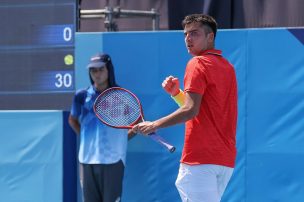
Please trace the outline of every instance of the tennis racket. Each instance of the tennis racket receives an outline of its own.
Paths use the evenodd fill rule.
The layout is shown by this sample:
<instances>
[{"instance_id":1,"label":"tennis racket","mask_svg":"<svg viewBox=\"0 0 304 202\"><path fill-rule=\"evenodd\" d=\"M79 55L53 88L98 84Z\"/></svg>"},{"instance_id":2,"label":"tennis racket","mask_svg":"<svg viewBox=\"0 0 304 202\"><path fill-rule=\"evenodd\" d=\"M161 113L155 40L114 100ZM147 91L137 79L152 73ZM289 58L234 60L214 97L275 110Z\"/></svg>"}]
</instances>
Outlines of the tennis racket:
<instances>
[{"instance_id":1,"label":"tennis racket","mask_svg":"<svg viewBox=\"0 0 304 202\"><path fill-rule=\"evenodd\" d=\"M93 108L96 115L100 121L109 126L114 128L123 129L131 129L133 125L140 121L144 121L142 107L139 100L133 93L126 89L118 87L113 87L104 91L99 95L95 101ZM161 137L153 132L148 135L148 136L171 152L171 153L175 151L175 147L170 144Z\"/></svg>"}]
</instances>

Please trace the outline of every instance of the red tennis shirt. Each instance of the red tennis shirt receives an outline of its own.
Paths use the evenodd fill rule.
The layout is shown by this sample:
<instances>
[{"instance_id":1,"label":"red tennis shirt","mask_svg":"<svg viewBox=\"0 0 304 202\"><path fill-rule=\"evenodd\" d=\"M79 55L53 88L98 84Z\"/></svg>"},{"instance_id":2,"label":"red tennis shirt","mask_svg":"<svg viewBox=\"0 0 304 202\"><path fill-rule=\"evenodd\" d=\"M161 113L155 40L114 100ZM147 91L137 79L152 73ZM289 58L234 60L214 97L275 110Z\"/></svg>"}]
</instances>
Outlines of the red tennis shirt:
<instances>
[{"instance_id":1,"label":"red tennis shirt","mask_svg":"<svg viewBox=\"0 0 304 202\"><path fill-rule=\"evenodd\" d=\"M192 119L186 122L185 141L181 161L183 163L192 165L203 164L212 164L221 165L234 168L236 155L236 136L237 114L237 82L234 68L221 54L219 50L212 49L204 51L200 56L193 57L188 63L185 71L184 84L184 91L187 92L202 94L202 99L199 114Z\"/></svg>"}]
</instances>

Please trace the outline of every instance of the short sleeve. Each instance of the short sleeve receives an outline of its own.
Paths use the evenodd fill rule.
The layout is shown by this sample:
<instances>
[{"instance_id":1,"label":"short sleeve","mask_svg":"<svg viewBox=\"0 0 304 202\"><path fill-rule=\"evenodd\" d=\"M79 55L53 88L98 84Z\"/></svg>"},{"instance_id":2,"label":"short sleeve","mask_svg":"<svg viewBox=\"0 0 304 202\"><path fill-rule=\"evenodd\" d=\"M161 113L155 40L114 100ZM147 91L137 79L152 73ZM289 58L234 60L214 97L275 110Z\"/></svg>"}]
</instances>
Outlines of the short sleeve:
<instances>
[{"instance_id":1,"label":"short sleeve","mask_svg":"<svg viewBox=\"0 0 304 202\"><path fill-rule=\"evenodd\" d=\"M206 77L207 72L202 60L201 61L198 57L194 57L188 62L185 73L184 82L184 91L192 92L200 94L204 94L207 84L207 75Z\"/></svg>"}]
</instances>

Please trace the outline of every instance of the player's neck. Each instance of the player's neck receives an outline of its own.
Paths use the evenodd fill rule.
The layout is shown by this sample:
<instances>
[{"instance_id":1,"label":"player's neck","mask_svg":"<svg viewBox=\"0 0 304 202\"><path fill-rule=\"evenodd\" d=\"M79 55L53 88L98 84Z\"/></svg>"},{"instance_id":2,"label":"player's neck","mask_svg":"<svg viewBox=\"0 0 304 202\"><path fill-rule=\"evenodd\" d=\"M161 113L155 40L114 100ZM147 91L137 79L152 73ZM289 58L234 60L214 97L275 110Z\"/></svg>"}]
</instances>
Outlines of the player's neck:
<instances>
[{"instance_id":1,"label":"player's neck","mask_svg":"<svg viewBox=\"0 0 304 202\"><path fill-rule=\"evenodd\" d=\"M97 91L102 92L109 87L109 84L108 83L98 84L95 83L94 86L95 87Z\"/></svg>"}]
</instances>

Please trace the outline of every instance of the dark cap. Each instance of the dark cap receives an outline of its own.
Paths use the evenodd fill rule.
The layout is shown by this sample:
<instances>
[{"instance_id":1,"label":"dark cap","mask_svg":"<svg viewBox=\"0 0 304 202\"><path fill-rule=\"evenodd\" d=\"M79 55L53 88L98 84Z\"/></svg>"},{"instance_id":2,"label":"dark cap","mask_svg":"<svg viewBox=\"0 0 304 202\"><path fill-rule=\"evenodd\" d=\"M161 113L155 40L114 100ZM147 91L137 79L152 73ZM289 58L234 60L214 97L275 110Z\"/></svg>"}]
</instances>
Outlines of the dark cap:
<instances>
[{"instance_id":1,"label":"dark cap","mask_svg":"<svg viewBox=\"0 0 304 202\"><path fill-rule=\"evenodd\" d=\"M105 64L111 60L110 56L107 54L103 54L99 53L95 55L90 58L90 62L87 66L88 70L90 68L100 68L104 66Z\"/></svg>"}]
</instances>

